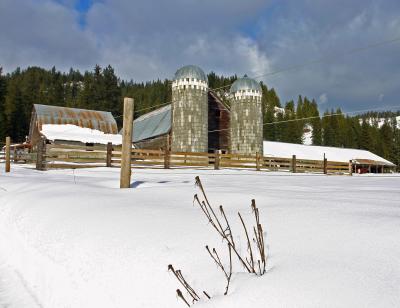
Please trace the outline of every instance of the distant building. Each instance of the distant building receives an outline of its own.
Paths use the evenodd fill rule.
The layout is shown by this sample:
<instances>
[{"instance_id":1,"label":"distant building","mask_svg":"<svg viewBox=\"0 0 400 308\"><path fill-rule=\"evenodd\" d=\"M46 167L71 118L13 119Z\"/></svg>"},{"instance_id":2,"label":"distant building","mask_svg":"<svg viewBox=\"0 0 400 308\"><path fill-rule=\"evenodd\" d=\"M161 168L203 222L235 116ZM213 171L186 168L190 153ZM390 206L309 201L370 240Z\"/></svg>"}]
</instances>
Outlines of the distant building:
<instances>
[{"instance_id":1,"label":"distant building","mask_svg":"<svg viewBox=\"0 0 400 308\"><path fill-rule=\"evenodd\" d=\"M369 151L357 149L322 146L309 145L288 143L271 141L263 141L264 152L264 156L284 158L292 158L292 155L296 155L297 159L305 159L319 161L323 160L325 158L331 162L339 162L348 163L352 160L353 172L358 173L382 173L390 170L394 170L396 166L391 162Z\"/></svg>"},{"instance_id":2,"label":"distant building","mask_svg":"<svg viewBox=\"0 0 400 308\"><path fill-rule=\"evenodd\" d=\"M31 116L30 127L29 132L28 141L33 147L40 139L43 125L48 124L71 124L80 127L93 129L108 134L117 134L118 132L117 124L114 118L110 112L72 108L46 105L34 104ZM68 139L68 136L64 137Z\"/></svg>"}]
</instances>

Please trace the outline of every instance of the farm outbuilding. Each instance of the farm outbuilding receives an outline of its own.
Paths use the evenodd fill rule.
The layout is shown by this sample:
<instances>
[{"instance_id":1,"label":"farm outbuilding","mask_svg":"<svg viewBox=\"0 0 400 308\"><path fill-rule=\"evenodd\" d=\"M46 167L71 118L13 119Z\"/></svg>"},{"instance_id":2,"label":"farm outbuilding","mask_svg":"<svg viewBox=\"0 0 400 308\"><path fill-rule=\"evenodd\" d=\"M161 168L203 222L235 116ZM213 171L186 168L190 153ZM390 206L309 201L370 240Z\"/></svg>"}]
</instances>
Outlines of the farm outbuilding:
<instances>
[{"instance_id":1,"label":"farm outbuilding","mask_svg":"<svg viewBox=\"0 0 400 308\"><path fill-rule=\"evenodd\" d=\"M325 158L330 161L342 162L346 163L347 162L352 161L353 171L355 173L381 173L388 172L395 169L395 164L369 151L359 149L343 148L323 146L296 144L280 142L268 141L264 141L263 147L264 147L264 156L290 158L294 155L301 159L318 160Z\"/></svg>"},{"instance_id":2,"label":"farm outbuilding","mask_svg":"<svg viewBox=\"0 0 400 308\"><path fill-rule=\"evenodd\" d=\"M118 134L117 124L114 118L110 112L91 110L72 108L46 105L34 104L31 116L30 126L28 140L30 144L34 147L40 139L42 135L42 131L45 125L69 125L93 130L107 134ZM64 138L68 140L68 135L64 134Z\"/></svg>"}]
</instances>

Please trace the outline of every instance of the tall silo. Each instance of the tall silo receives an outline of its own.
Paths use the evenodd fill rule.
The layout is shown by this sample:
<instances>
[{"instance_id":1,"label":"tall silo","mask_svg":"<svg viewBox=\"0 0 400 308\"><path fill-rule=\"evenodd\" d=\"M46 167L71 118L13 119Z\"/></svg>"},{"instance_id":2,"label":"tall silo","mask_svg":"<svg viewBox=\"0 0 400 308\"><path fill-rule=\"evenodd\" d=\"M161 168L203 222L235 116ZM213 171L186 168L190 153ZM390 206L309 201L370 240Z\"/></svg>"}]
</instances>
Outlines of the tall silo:
<instances>
[{"instance_id":1,"label":"tall silo","mask_svg":"<svg viewBox=\"0 0 400 308\"><path fill-rule=\"evenodd\" d=\"M260 84L256 81L246 76L237 80L233 83L230 89L231 99L231 111L230 142L230 152L238 154L250 154L263 153L263 127L262 104L262 90Z\"/></svg>"},{"instance_id":2,"label":"tall silo","mask_svg":"<svg viewBox=\"0 0 400 308\"><path fill-rule=\"evenodd\" d=\"M188 65L179 69L175 74L172 85L172 127L171 150L177 152L208 152L208 81L207 77L201 68L192 65Z\"/></svg>"}]
</instances>

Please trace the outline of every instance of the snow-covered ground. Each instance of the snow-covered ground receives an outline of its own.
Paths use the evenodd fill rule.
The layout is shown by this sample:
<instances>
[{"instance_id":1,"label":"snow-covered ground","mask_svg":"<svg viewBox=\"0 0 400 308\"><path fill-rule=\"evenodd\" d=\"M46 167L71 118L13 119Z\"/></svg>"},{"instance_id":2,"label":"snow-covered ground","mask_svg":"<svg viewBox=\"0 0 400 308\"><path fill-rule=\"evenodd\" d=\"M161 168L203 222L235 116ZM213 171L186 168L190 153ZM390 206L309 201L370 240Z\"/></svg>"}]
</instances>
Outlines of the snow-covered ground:
<instances>
[{"instance_id":1,"label":"snow-covered ground","mask_svg":"<svg viewBox=\"0 0 400 308\"><path fill-rule=\"evenodd\" d=\"M206 290L214 298L194 305L197 307L397 307L400 301L400 177L395 175L376 176L335 176L268 173L252 171L218 170L133 170L132 189L119 190L119 170L108 168L77 170L57 170L41 172L14 165L11 174L4 174L4 164L0 165L0 307L86 307L186 307L176 296L174 291L180 286L166 267L170 263L179 268L198 291ZM250 199L255 198L266 230L269 249L268 272L262 277L249 276L235 261L233 281L228 296L223 296L225 283L223 275L213 263L204 248L207 244L223 252L222 243L197 206L193 205L193 194L198 191L193 182L196 175L201 177L211 202L216 206L223 204L231 222L236 243L245 238L236 215L239 210L246 221L251 222Z\"/></svg>"}]
</instances>

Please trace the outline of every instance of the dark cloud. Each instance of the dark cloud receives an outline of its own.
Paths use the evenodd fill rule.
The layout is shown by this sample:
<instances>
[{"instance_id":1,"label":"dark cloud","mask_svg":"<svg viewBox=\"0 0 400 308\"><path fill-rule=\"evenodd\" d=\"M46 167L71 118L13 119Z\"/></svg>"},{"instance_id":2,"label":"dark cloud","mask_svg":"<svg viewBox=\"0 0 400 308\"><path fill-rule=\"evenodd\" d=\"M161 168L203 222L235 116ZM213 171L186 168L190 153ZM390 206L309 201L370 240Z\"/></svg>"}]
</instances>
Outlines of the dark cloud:
<instances>
[{"instance_id":1,"label":"dark cloud","mask_svg":"<svg viewBox=\"0 0 400 308\"><path fill-rule=\"evenodd\" d=\"M320 99L324 107L341 106L348 110L396 103L400 91L398 85L400 80L399 65L400 44L393 44L349 55L339 56L349 50L384 40L400 36L400 4L393 0L338 1L292 0L283 1L195 0L148 1L114 0L95 1L85 14L75 11L75 0L2 0L0 4L0 63L8 72L18 66L37 65L48 67L55 65L64 71L71 67L90 69L97 63L103 65L112 64L120 76L126 79L143 80L171 77L177 68L188 63L198 64L206 70L226 74L248 74L254 76L329 56L328 60L294 71L262 79L269 85L275 87L284 100L295 99L299 93Z\"/></svg>"}]
</instances>

